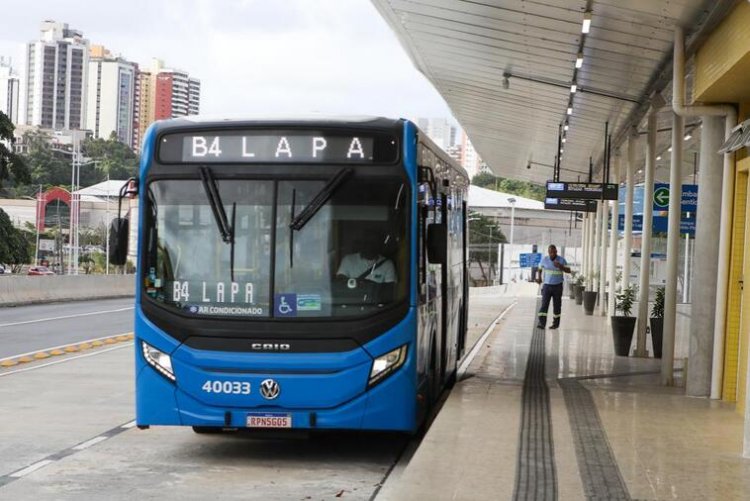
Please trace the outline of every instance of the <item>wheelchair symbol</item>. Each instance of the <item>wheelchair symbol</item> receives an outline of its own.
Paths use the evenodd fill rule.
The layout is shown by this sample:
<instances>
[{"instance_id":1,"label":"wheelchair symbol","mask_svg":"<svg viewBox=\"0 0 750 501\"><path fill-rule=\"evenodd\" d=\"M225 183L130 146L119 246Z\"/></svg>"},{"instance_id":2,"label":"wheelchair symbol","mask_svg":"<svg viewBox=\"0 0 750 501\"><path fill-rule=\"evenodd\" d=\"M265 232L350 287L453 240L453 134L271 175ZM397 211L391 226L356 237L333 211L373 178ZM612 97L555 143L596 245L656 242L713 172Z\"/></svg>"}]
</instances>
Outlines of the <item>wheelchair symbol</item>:
<instances>
[{"instance_id":1,"label":"wheelchair symbol","mask_svg":"<svg viewBox=\"0 0 750 501\"><path fill-rule=\"evenodd\" d=\"M281 297L280 299L280 303L278 307L278 310L280 314L284 315L288 314L292 312L292 307L286 302L286 298L285 297Z\"/></svg>"},{"instance_id":2,"label":"wheelchair symbol","mask_svg":"<svg viewBox=\"0 0 750 501\"><path fill-rule=\"evenodd\" d=\"M279 317L296 316L297 312L297 294L279 294L275 296L276 312Z\"/></svg>"}]
</instances>

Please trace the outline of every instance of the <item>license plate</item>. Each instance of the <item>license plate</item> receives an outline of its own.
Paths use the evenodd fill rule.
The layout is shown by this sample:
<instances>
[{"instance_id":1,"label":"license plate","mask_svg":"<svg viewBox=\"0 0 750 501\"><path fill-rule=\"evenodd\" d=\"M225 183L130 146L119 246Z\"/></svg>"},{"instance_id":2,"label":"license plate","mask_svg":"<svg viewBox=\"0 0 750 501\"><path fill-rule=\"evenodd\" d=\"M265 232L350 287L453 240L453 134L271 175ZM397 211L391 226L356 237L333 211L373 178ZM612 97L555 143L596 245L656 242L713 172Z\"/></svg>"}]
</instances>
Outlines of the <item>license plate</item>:
<instances>
[{"instance_id":1,"label":"license plate","mask_svg":"<svg viewBox=\"0 0 750 501\"><path fill-rule=\"evenodd\" d=\"M246 426L250 428L292 428L292 419L291 414L277 413L248 413L246 420Z\"/></svg>"}]
</instances>

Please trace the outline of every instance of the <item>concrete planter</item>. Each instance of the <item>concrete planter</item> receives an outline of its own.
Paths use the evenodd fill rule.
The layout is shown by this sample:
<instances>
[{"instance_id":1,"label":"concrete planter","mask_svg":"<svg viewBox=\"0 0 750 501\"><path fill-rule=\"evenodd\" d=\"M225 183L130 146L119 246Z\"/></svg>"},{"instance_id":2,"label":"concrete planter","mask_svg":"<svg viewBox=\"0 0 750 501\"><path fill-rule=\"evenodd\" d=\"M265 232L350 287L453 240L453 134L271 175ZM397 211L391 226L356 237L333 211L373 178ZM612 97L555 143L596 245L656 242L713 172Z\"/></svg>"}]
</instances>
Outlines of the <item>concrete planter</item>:
<instances>
[{"instance_id":1,"label":"concrete planter","mask_svg":"<svg viewBox=\"0 0 750 501\"><path fill-rule=\"evenodd\" d=\"M663 325L663 317L655 318L657 317L650 317L650 330L652 338L653 353L655 358L661 358L662 356Z\"/></svg>"},{"instance_id":2,"label":"concrete planter","mask_svg":"<svg viewBox=\"0 0 750 501\"><path fill-rule=\"evenodd\" d=\"M618 356L629 356L629 353L636 323L636 317L611 316L611 321L615 354Z\"/></svg>"},{"instance_id":3,"label":"concrete planter","mask_svg":"<svg viewBox=\"0 0 750 501\"><path fill-rule=\"evenodd\" d=\"M594 291L583 291L583 300L584 310L586 315L593 315L594 309L595 309L598 297L598 292Z\"/></svg>"},{"instance_id":4,"label":"concrete planter","mask_svg":"<svg viewBox=\"0 0 750 501\"><path fill-rule=\"evenodd\" d=\"M583 294L585 287L580 285L575 285L575 303L580 306L583 302Z\"/></svg>"}]
</instances>

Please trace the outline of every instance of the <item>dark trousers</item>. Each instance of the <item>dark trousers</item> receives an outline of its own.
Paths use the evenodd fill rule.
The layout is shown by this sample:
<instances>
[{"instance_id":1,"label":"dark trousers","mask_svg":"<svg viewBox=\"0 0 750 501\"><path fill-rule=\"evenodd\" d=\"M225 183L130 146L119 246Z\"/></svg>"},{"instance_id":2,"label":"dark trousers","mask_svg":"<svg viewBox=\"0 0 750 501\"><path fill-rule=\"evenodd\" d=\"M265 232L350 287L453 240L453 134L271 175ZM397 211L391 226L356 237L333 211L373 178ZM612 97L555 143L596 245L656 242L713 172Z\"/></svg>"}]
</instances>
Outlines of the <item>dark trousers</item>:
<instances>
[{"instance_id":1,"label":"dark trousers","mask_svg":"<svg viewBox=\"0 0 750 501\"><path fill-rule=\"evenodd\" d=\"M561 301L563 290L563 283L554 285L544 284L542 288L542 302L541 307L538 313L538 324L542 326L546 325L550 300L553 300L553 326L558 326L560 321L561 311Z\"/></svg>"}]
</instances>

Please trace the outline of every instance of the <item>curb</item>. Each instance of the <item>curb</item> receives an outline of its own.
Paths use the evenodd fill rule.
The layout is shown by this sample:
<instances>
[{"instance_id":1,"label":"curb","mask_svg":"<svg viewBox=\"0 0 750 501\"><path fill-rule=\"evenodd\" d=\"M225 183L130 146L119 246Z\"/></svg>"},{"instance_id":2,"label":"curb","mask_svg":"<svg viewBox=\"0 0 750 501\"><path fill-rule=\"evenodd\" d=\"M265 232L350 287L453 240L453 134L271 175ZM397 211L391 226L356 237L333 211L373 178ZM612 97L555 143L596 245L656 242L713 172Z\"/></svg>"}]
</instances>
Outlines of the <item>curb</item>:
<instances>
[{"instance_id":1,"label":"curb","mask_svg":"<svg viewBox=\"0 0 750 501\"><path fill-rule=\"evenodd\" d=\"M2 359L0 359L0 368L7 368L19 365L49 358L92 349L95 348L129 341L133 340L134 335L131 331L130 333L119 334L103 338L75 343L69 345L65 345Z\"/></svg>"}]
</instances>

